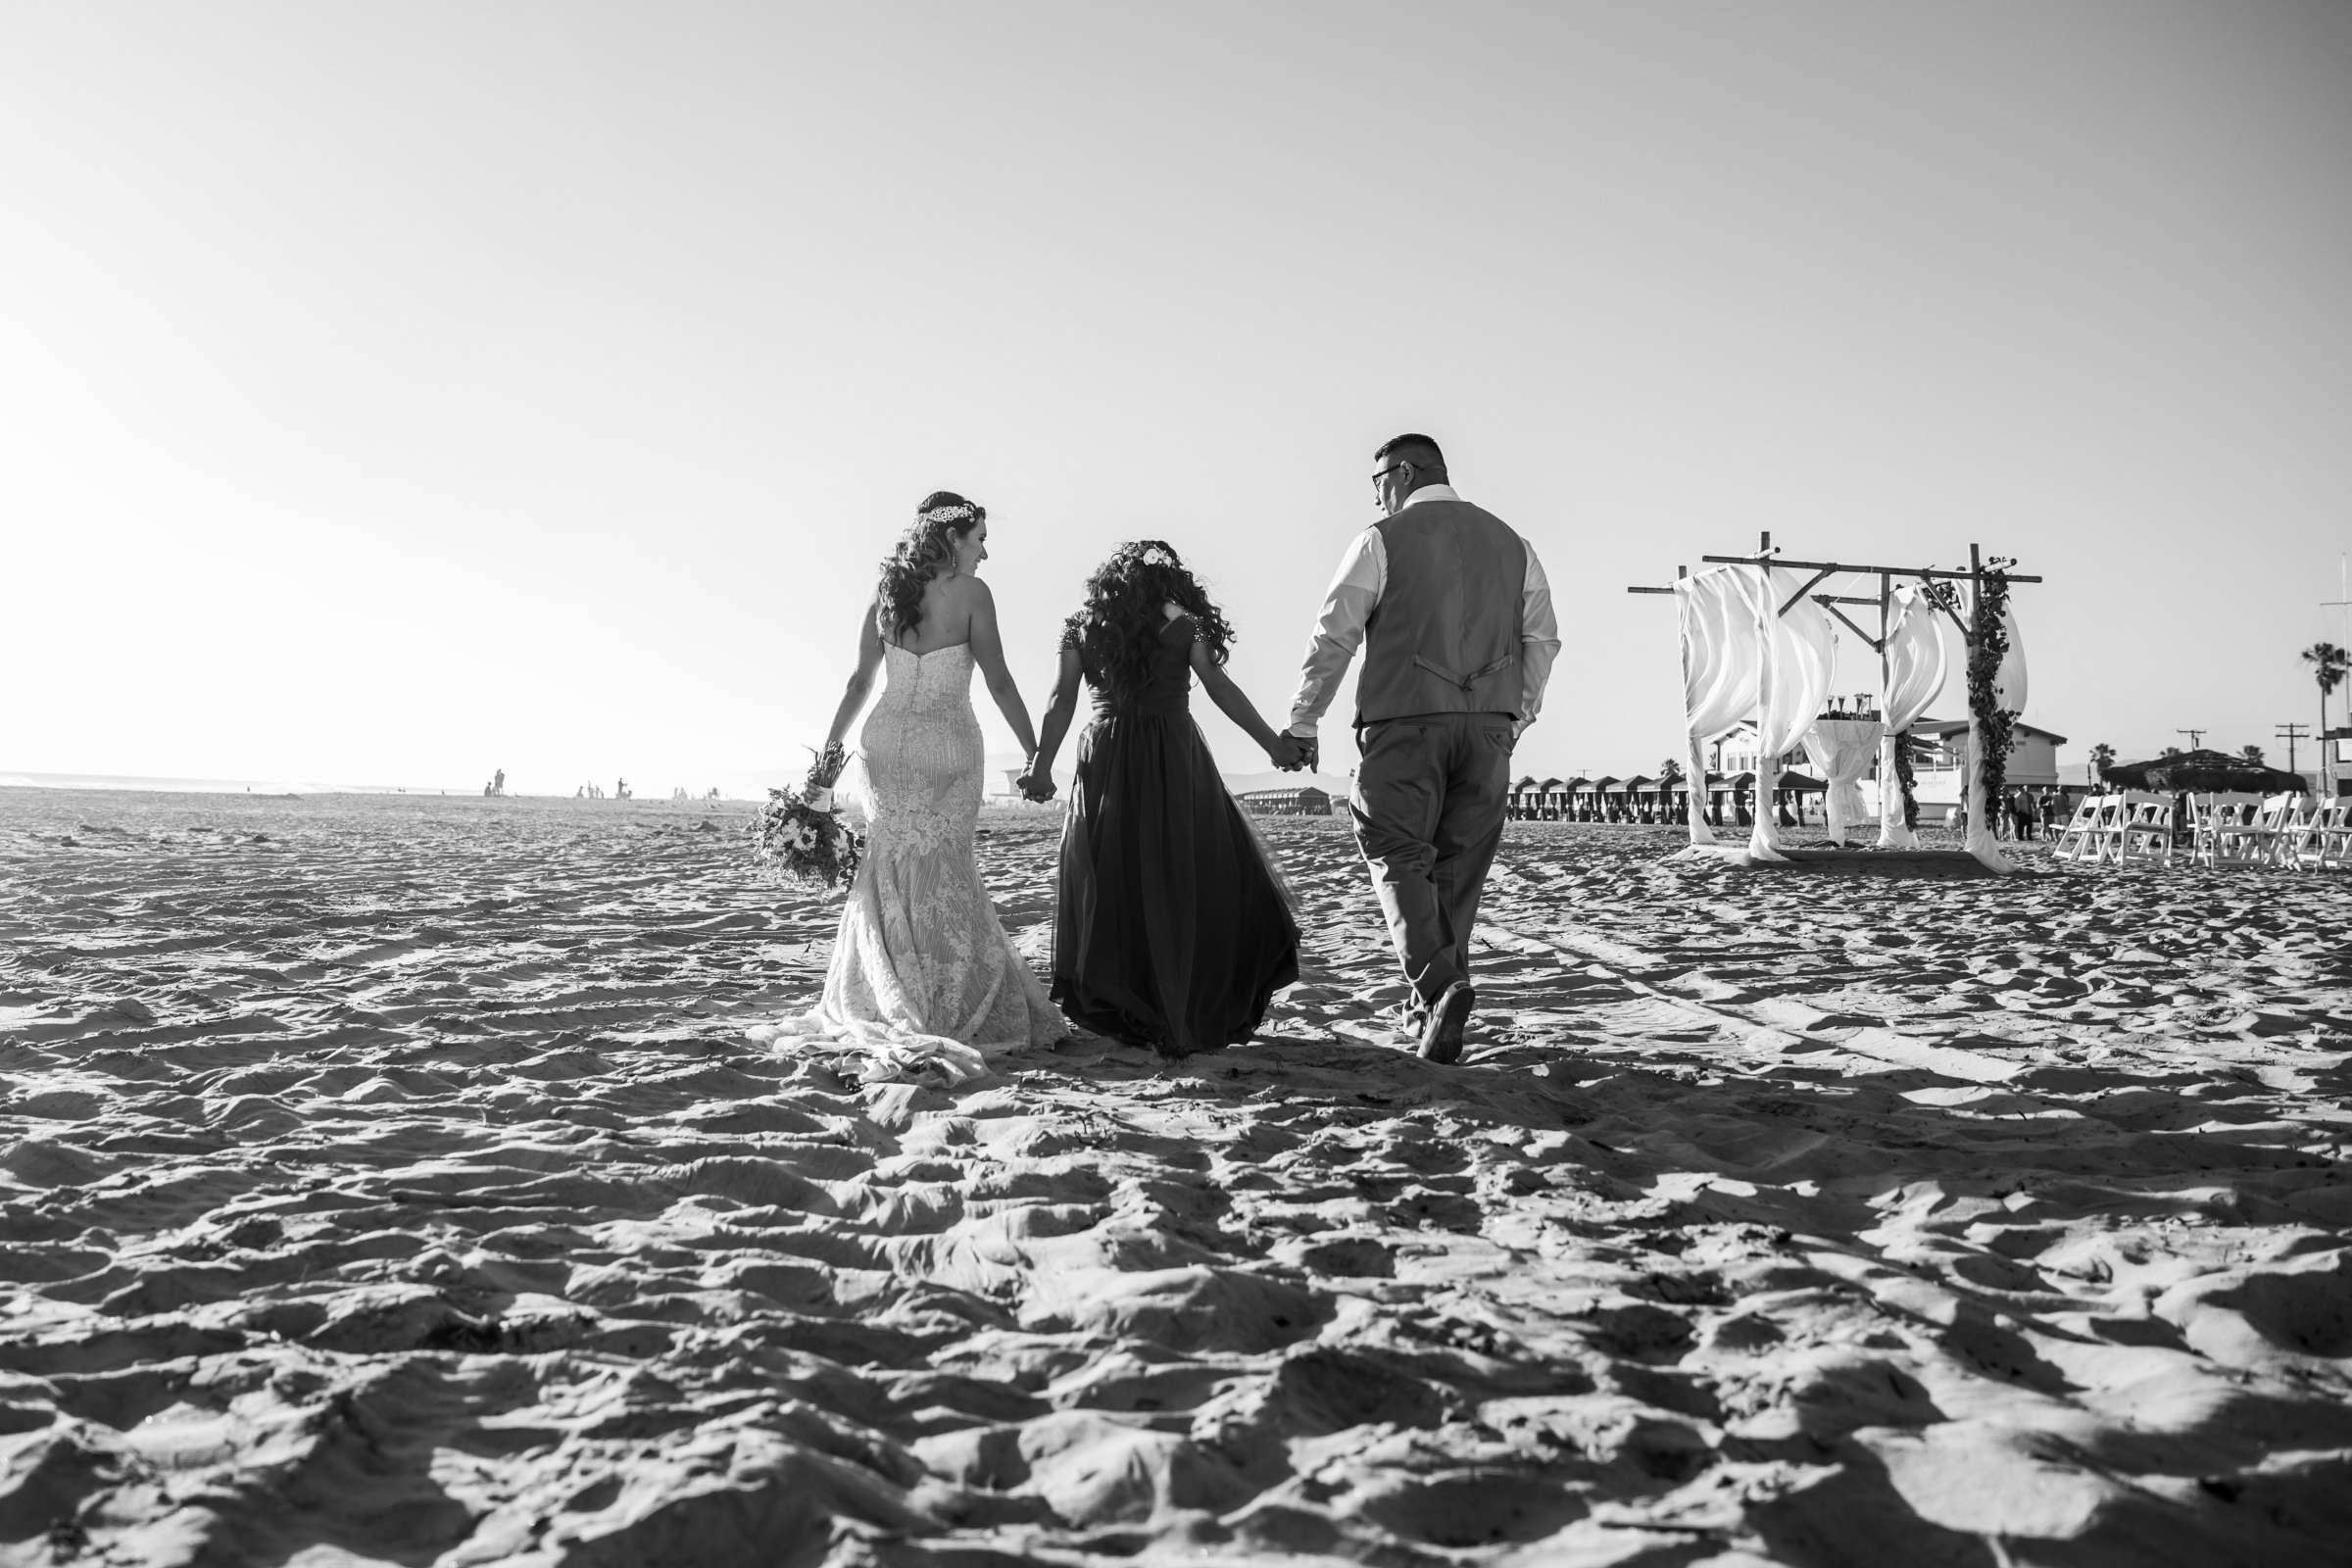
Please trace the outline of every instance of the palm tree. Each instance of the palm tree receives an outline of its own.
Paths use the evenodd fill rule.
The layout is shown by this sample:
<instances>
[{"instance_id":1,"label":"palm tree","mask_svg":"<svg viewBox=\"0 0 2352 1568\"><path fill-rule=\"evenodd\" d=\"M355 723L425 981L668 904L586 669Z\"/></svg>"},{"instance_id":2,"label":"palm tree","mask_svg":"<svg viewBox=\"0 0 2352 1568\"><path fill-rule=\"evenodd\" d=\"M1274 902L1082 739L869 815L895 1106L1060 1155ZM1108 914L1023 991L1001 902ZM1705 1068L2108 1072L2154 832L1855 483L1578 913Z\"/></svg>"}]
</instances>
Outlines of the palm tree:
<instances>
[{"instance_id":1,"label":"palm tree","mask_svg":"<svg viewBox=\"0 0 2352 1568\"><path fill-rule=\"evenodd\" d=\"M2320 694L2320 713L2317 733L2321 759L2320 770L2323 787L2328 783L2327 699L2352 668L2352 656L2338 645L2323 641L2302 651L2299 658L2311 667Z\"/></svg>"},{"instance_id":2,"label":"palm tree","mask_svg":"<svg viewBox=\"0 0 2352 1568\"><path fill-rule=\"evenodd\" d=\"M2115 762L2117 756L2114 747L2102 741L2091 748L2089 755L2094 779L2101 783L2105 781L2107 769Z\"/></svg>"},{"instance_id":3,"label":"palm tree","mask_svg":"<svg viewBox=\"0 0 2352 1568\"><path fill-rule=\"evenodd\" d=\"M2246 761L2256 764L2263 764L2265 760L2264 749L2257 745L2249 744L2241 749L2240 755Z\"/></svg>"}]
</instances>

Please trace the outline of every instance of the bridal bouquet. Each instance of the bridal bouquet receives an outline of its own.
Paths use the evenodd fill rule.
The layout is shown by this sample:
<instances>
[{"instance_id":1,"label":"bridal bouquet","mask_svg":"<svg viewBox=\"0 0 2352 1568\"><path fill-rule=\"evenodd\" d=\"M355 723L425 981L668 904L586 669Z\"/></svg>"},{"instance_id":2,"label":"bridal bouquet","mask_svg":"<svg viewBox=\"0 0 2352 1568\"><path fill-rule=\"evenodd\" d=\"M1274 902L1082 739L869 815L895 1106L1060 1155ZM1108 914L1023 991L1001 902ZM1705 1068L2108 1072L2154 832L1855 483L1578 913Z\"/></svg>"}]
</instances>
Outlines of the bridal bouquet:
<instances>
[{"instance_id":1,"label":"bridal bouquet","mask_svg":"<svg viewBox=\"0 0 2352 1568\"><path fill-rule=\"evenodd\" d=\"M755 826L754 858L787 879L828 887L846 887L855 878L862 841L843 823L832 790L846 759L837 744L819 756L803 785L791 791L774 788Z\"/></svg>"}]
</instances>

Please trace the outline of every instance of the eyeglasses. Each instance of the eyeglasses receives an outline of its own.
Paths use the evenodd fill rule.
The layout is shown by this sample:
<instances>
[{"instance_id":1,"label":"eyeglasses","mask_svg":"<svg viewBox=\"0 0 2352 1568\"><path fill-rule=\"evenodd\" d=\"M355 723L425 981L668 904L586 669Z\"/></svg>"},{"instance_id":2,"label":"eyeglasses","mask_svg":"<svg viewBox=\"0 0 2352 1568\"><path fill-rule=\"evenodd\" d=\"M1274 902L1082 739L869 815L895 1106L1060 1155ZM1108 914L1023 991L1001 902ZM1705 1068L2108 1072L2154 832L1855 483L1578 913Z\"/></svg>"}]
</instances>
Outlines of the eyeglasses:
<instances>
[{"instance_id":1,"label":"eyeglasses","mask_svg":"<svg viewBox=\"0 0 2352 1568\"><path fill-rule=\"evenodd\" d=\"M1370 477L1377 495L1380 490L1382 480L1388 475L1396 472L1409 465L1405 463L1397 463L1377 471Z\"/></svg>"}]
</instances>

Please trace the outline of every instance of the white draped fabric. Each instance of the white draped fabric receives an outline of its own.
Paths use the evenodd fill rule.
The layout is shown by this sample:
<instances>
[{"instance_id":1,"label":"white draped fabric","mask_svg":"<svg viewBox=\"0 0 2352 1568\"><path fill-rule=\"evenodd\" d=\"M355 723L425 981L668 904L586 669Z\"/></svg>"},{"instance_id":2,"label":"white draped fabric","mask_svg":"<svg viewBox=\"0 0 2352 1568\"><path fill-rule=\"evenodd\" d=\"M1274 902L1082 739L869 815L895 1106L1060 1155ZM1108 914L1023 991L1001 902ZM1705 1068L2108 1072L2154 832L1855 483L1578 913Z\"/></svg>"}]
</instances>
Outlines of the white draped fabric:
<instances>
[{"instance_id":1,"label":"white draped fabric","mask_svg":"<svg viewBox=\"0 0 2352 1568\"><path fill-rule=\"evenodd\" d=\"M2026 710L2029 695L2026 658L2020 629L2013 612L2004 609L2003 621L2008 647L1995 678L1996 699L2003 710L2022 714Z\"/></svg>"},{"instance_id":2,"label":"white draped fabric","mask_svg":"<svg viewBox=\"0 0 2352 1568\"><path fill-rule=\"evenodd\" d=\"M1968 762L1965 775L1965 805L1967 815L1964 849L1988 869L2005 873L2014 868L1998 848L1993 818L1985 789L1984 773L1979 760L1984 755L1982 720L1972 709L1968 731Z\"/></svg>"},{"instance_id":3,"label":"white draped fabric","mask_svg":"<svg viewBox=\"0 0 2352 1568\"><path fill-rule=\"evenodd\" d=\"M1678 580L1674 585L1680 624L1686 710L1687 776L1691 782L1689 798L1689 838L1693 845L1718 842L1704 815L1706 805L1704 746L1728 732L1754 710L1757 624L1740 584L1729 568L1720 568Z\"/></svg>"},{"instance_id":4,"label":"white draped fabric","mask_svg":"<svg viewBox=\"0 0 2352 1568\"><path fill-rule=\"evenodd\" d=\"M1904 734L1942 692L1948 668L1942 612L1919 586L1896 587L1883 661L1884 684L1881 703L1883 733L1880 744L1881 823L1879 842L1881 848L1916 848L1917 836L1904 824L1895 752Z\"/></svg>"},{"instance_id":5,"label":"white draped fabric","mask_svg":"<svg viewBox=\"0 0 2352 1568\"><path fill-rule=\"evenodd\" d=\"M1828 826L1833 839L1843 840L1851 826L1864 820L1867 810L1859 785L1878 751L1883 725L1879 720L1862 718L1822 718L1803 734L1803 745L1809 761L1828 783L1827 806Z\"/></svg>"},{"instance_id":6,"label":"white draped fabric","mask_svg":"<svg viewBox=\"0 0 2352 1568\"><path fill-rule=\"evenodd\" d=\"M1763 655L1756 662L1755 721L1759 732L1755 820L1747 852L1754 860L1785 860L1778 849L1779 832L1771 796L1778 776L1776 759L1795 748L1820 711L1829 687L1834 652L1832 624L1824 608L1809 598L1779 612L1798 590L1794 574L1784 567L1743 566L1737 569Z\"/></svg>"}]
</instances>

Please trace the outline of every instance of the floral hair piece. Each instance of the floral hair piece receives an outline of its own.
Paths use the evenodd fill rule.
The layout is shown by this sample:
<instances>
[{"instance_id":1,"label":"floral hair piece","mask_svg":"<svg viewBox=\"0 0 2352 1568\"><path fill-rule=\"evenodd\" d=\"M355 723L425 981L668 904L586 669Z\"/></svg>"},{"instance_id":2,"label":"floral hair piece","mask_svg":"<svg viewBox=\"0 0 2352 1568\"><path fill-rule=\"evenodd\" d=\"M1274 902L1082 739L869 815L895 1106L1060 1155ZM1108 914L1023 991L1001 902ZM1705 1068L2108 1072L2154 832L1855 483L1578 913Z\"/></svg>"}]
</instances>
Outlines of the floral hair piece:
<instances>
[{"instance_id":1,"label":"floral hair piece","mask_svg":"<svg viewBox=\"0 0 2352 1568\"><path fill-rule=\"evenodd\" d=\"M919 520L927 524L951 523L968 520L977 520L978 511L969 504L955 504L933 508L920 514Z\"/></svg>"},{"instance_id":2,"label":"floral hair piece","mask_svg":"<svg viewBox=\"0 0 2352 1568\"><path fill-rule=\"evenodd\" d=\"M1161 547L1153 545L1141 552L1138 558L1143 564L1158 566L1170 566L1174 564L1172 557Z\"/></svg>"}]
</instances>

